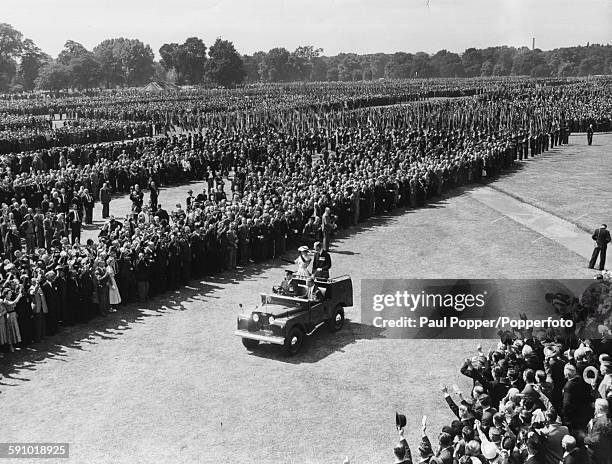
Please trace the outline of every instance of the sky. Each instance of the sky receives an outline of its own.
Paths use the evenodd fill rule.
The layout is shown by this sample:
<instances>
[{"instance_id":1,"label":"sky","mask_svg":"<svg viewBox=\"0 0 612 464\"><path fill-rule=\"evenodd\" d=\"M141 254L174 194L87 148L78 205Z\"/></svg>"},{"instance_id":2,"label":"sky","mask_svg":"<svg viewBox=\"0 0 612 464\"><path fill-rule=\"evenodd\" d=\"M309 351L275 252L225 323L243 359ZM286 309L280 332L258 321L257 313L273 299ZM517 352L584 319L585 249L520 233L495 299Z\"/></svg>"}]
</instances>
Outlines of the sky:
<instances>
[{"instance_id":1,"label":"sky","mask_svg":"<svg viewBox=\"0 0 612 464\"><path fill-rule=\"evenodd\" d=\"M367 53L404 51L411 52L424 51L430 53L443 49L460 53L470 47L480 48L499 45L531 46L531 38L536 37L536 47L544 50L587 43L612 43L612 0L289 0L0 0L0 22L7 22L33 41L44 51L55 58L68 38L81 43L90 50L104 39L118 37L137 38L150 45L157 57L161 44L173 42L182 43L187 37L196 36L202 38L206 45L211 45L217 37L232 40L239 53L248 54L277 47L284 47L291 51L298 46L311 44L324 49L324 55L334 55L341 52Z\"/></svg>"}]
</instances>

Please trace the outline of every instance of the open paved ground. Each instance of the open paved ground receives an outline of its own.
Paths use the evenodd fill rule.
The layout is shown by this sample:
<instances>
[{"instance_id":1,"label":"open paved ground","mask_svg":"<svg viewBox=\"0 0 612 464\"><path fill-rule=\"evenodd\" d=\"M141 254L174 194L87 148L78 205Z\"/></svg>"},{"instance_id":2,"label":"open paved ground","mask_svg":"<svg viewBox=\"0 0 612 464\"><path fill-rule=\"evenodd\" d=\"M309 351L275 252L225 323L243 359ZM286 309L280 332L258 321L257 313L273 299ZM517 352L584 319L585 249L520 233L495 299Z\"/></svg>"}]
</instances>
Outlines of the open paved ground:
<instances>
[{"instance_id":1,"label":"open paved ground","mask_svg":"<svg viewBox=\"0 0 612 464\"><path fill-rule=\"evenodd\" d=\"M258 295L281 279L281 260L227 273L149 302L146 308L133 305L87 327L74 327L31 349L0 361L0 400L3 416L3 441L71 442L71 461L79 463L139 463L158 462L189 463L258 462L287 463L340 463L347 454L353 463L390 463L396 436L393 419L396 409L408 415L409 442L415 450L421 414L429 415L432 438L452 416L438 390L441 382L469 387L458 371L461 360L473 354L476 341L428 341L386 340L378 329L360 323L360 280L367 278L592 278L585 259L591 241L586 233L582 238L572 224L513 199L497 190L517 186L514 191L561 217L585 214L596 224L605 212L594 199L610 205L610 188L602 192L610 173L603 168L612 137L596 137L597 147L587 148L573 138L571 146L527 163L520 170L488 186L463 189L459 194L416 211L406 211L369 221L333 243L333 274L352 274L355 290L355 306L347 312L348 324L335 336L322 330L309 340L302 355L284 359L273 346L248 353L233 334L238 303L255 304ZM188 186L162 191L161 200L168 207L185 198ZM118 216L130 206L124 198L111 204ZM543 171L555 168L554 174L542 175Z\"/></svg>"},{"instance_id":2,"label":"open paved ground","mask_svg":"<svg viewBox=\"0 0 612 464\"><path fill-rule=\"evenodd\" d=\"M510 174L495 182L494 187L511 195L516 196L544 210L558 215L589 231L593 230L603 222L612 225L612 151L612 134L595 134L593 145L587 146L585 134L577 134L570 137L570 145L562 149L555 149L539 157L522 163L520 167L520 175Z\"/></svg>"}]
</instances>

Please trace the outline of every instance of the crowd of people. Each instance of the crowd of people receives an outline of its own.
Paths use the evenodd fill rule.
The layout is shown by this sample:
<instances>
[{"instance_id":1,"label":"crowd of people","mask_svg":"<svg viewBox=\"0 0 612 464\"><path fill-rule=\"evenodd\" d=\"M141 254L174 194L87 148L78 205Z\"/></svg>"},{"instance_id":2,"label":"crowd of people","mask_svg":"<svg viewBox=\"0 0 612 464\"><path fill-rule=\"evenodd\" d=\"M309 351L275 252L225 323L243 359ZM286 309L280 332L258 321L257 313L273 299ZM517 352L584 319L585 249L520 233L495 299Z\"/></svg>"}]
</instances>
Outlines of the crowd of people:
<instances>
[{"instance_id":1,"label":"crowd of people","mask_svg":"<svg viewBox=\"0 0 612 464\"><path fill-rule=\"evenodd\" d=\"M400 440L393 450L397 463L462 464L612 464L612 359L609 340L581 338L570 328L564 333L535 334L529 330L512 334L504 334L495 348L485 354L479 344L475 356L464 361L459 371L471 379L473 387L467 396L455 385L456 400L447 386L442 386L442 392L449 407L449 424L443 427L433 443L428 439L426 420L422 421L422 438L419 444L411 449L404 435L404 423L399 423ZM599 292L595 306L601 310L600 305L612 296L609 281ZM573 319L579 326L581 320ZM566 304L569 300L556 303Z\"/></svg>"},{"instance_id":2,"label":"crowd of people","mask_svg":"<svg viewBox=\"0 0 612 464\"><path fill-rule=\"evenodd\" d=\"M105 294L120 294L121 303L144 299L187 282L191 276L209 275L234 267L281 256L287 248L321 241L327 249L334 233L398 208L421 206L456 187L493 178L513 164L568 142L569 131L563 108L556 100L543 98L559 89L553 86L548 90L536 88L511 100L504 93L474 95L458 102L452 100L418 101L402 107L365 108L314 115L311 108L298 115L269 112L267 120L233 121L230 130L227 119L212 120L206 129L168 136L74 145L7 154L0 157L1 247L5 261L1 274L9 299L21 294L14 311L23 344L54 332L60 324L71 324L113 310ZM80 243L82 223L91 223L94 202L101 201L105 218L109 216L111 193L129 193L134 205L130 218L108 218L97 243ZM184 205L160 207L159 187L191 180L206 180L206 190L189 195ZM29 291L39 282L39 301ZM224 186L232 172L230 194ZM48 321L43 331L39 320Z\"/></svg>"},{"instance_id":3,"label":"crowd of people","mask_svg":"<svg viewBox=\"0 0 612 464\"><path fill-rule=\"evenodd\" d=\"M89 119L78 126L65 125L70 138L74 127L97 132L93 137L81 136L26 151L11 146L0 159L0 252L4 258L0 272L0 344L10 351L34 343L66 326L81 323L186 284L191 279L282 256L288 249L320 242L326 250L338 230L348 230L371 217L403 208L419 207L460 186L493 178L519 161L534 157L556 146L567 144L574 119L609 121L609 91L580 92L562 85L534 86L512 82L505 91L486 91L486 86L457 100L412 101L400 107L379 107L375 91L359 97L373 103L361 108L279 109L263 112L206 113L196 124L185 119L181 99L157 102L161 123L178 107L172 126L180 126L184 133L158 137L123 130L133 124L145 131L154 131L155 117L131 123L131 116L106 125L106 120ZM444 394L456 420L441 431L436 447L427 439L425 423L417 460L404 439L394 450L398 462L461 463L577 463L610 464L609 396L612 389L612 359L598 353L597 345L561 338L539 340L528 333L518 338L502 340L497 349L467 361L460 371L474 380L473 392L455 404L446 388ZM192 180L207 180L203 192L190 192L184 203L165 206L159 187ZM106 221L96 241L81 242L81 227L91 222L95 202L101 202ZM127 217L115 218L109 205L115 193L129 193L133 209ZM589 365L601 372L590 386L581 378ZM121 140L97 144L105 128ZM27 108L28 99L3 101L4 106ZM308 101L316 91L298 93L296 101ZM250 89L254 100L266 101L261 89ZM343 89L333 102L342 102L349 90ZM75 117L80 110L81 100L75 102Z\"/></svg>"},{"instance_id":4,"label":"crowd of people","mask_svg":"<svg viewBox=\"0 0 612 464\"><path fill-rule=\"evenodd\" d=\"M13 125L0 131L0 154L18 153L23 151L44 149L52 147L121 140L153 136L155 130L151 123L143 122L132 122L108 120L92 120L81 118L70 120L66 119L59 125L55 125L51 119L43 122L39 119L19 126ZM0 116L0 126L4 121Z\"/></svg>"}]
</instances>

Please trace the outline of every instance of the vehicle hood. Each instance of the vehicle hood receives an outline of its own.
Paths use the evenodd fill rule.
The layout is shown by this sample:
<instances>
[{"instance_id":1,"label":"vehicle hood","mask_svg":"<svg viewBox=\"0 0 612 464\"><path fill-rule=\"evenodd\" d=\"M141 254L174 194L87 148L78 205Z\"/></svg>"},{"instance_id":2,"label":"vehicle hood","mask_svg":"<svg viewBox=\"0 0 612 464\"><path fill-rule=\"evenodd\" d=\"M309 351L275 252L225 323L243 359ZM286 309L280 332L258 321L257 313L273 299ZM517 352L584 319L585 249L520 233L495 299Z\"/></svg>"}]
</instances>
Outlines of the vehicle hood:
<instances>
[{"instance_id":1,"label":"vehicle hood","mask_svg":"<svg viewBox=\"0 0 612 464\"><path fill-rule=\"evenodd\" d=\"M293 313L305 310L305 305L298 304L294 305L289 305L274 303L266 303L268 304L261 305L256 311L266 314L272 315L275 317L279 317Z\"/></svg>"}]
</instances>

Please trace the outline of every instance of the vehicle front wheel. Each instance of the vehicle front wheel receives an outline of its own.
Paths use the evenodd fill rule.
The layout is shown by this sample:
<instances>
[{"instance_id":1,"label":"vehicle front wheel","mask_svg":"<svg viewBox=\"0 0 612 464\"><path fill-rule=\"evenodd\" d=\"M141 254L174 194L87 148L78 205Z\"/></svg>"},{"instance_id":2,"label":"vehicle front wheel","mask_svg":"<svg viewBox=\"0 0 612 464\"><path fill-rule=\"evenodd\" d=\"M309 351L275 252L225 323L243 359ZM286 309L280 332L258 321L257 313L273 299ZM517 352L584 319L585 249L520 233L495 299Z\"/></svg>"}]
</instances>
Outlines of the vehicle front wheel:
<instances>
[{"instance_id":1,"label":"vehicle front wheel","mask_svg":"<svg viewBox=\"0 0 612 464\"><path fill-rule=\"evenodd\" d=\"M297 354L300 350L304 340L304 332L298 327L293 327L285 339L285 342L283 348L284 353L288 356L293 356Z\"/></svg>"},{"instance_id":2,"label":"vehicle front wheel","mask_svg":"<svg viewBox=\"0 0 612 464\"><path fill-rule=\"evenodd\" d=\"M247 350L254 350L259 344L259 340L255 340L246 338L242 338L242 343Z\"/></svg>"},{"instance_id":3,"label":"vehicle front wheel","mask_svg":"<svg viewBox=\"0 0 612 464\"><path fill-rule=\"evenodd\" d=\"M332 332L336 332L342 329L345 319L344 308L339 304L334 310L332 317L329 321L328 327Z\"/></svg>"}]
</instances>

